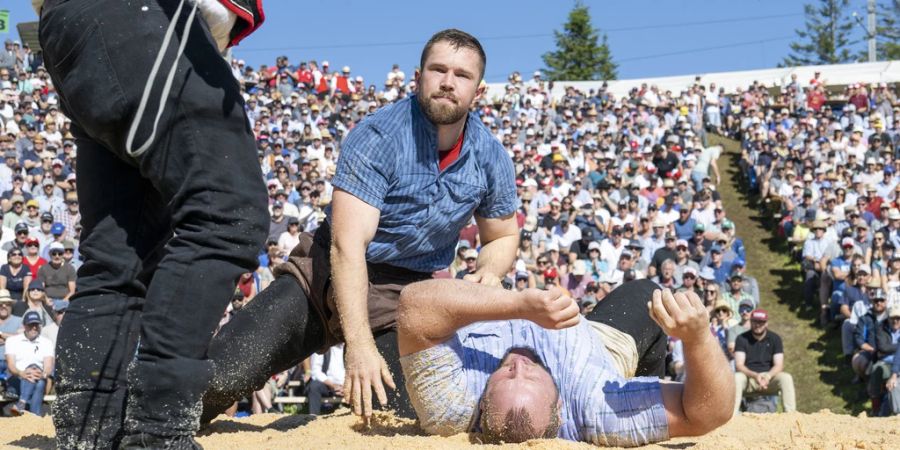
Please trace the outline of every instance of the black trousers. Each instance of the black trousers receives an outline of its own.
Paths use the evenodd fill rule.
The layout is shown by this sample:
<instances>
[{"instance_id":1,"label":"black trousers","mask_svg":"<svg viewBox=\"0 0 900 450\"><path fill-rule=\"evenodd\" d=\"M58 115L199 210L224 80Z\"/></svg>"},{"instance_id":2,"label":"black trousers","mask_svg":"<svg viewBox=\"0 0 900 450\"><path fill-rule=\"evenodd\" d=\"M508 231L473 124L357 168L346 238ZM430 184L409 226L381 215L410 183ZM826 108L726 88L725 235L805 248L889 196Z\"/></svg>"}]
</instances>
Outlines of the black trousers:
<instances>
[{"instance_id":1,"label":"black trousers","mask_svg":"<svg viewBox=\"0 0 900 450\"><path fill-rule=\"evenodd\" d=\"M308 400L309 414L318 415L321 413L322 405L322 401L324 397L334 397L334 391L322 382L315 380L310 380L306 388L306 395Z\"/></svg>"},{"instance_id":2,"label":"black trousers","mask_svg":"<svg viewBox=\"0 0 900 450\"><path fill-rule=\"evenodd\" d=\"M651 300L653 291L660 288L657 284L646 279L627 282L609 293L603 300L599 302L591 313L586 316L587 320L603 323L632 336L635 341L639 358L635 376L654 376L663 377L665 373L665 362L667 351L667 336L657 324L650 318L646 303Z\"/></svg>"},{"instance_id":3,"label":"black trousers","mask_svg":"<svg viewBox=\"0 0 900 450\"><path fill-rule=\"evenodd\" d=\"M163 37L178 4L177 0L47 0L42 11L39 34L47 67L61 98L61 108L72 121L77 147L77 177L83 229L80 251L86 260L79 271L76 291L58 336L58 397L54 416L59 448L113 448L124 433L189 434L197 430L201 397L213 375L212 363L206 359L208 344L234 290L239 275L257 268L257 255L265 239L268 222L265 190L239 87L216 48L199 13L190 27L185 53L176 60L176 49L188 9L183 12L159 76L163 78L171 64L178 64L170 95L162 98L161 80L151 92L149 105L135 142L145 142L151 132L158 102L166 105L152 147L136 158L125 150L125 137Z\"/></svg>"},{"instance_id":4,"label":"black trousers","mask_svg":"<svg viewBox=\"0 0 900 450\"><path fill-rule=\"evenodd\" d=\"M284 273L252 301L238 312L213 340L208 357L216 363L216 372L203 401L202 422L207 423L224 411L237 400L260 388L272 375L296 366L322 345L324 332L322 323L310 308L306 295L294 277ZM605 323L632 336L635 340L639 357L636 376L664 376L667 338L658 325L650 319L645 305L658 285L648 280L638 280L626 284L610 293L589 315L587 319ZM404 384L395 330L376 335L376 345L387 363L398 389L388 393L388 407L401 417L415 418Z\"/></svg>"},{"instance_id":5,"label":"black trousers","mask_svg":"<svg viewBox=\"0 0 900 450\"><path fill-rule=\"evenodd\" d=\"M223 412L236 401L259 389L272 375L294 367L307 358L324 344L325 331L322 322L311 308L306 294L292 274L282 274L248 304L241 308L213 339L209 349L209 359L215 363L216 370L212 381L203 399L203 413L200 422L207 423ZM388 388L388 408L403 417L414 418L414 412L409 401L403 380L395 330L375 334L376 346L388 365L397 387L393 392Z\"/></svg>"}]
</instances>

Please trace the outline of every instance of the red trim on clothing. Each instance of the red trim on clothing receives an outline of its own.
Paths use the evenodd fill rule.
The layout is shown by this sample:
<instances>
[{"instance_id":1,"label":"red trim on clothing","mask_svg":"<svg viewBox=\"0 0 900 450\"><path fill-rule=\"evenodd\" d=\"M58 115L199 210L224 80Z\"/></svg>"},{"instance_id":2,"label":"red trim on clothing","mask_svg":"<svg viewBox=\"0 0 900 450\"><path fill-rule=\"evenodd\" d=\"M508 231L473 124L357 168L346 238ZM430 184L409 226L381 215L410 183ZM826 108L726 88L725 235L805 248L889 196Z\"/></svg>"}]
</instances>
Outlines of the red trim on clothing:
<instances>
[{"instance_id":1,"label":"red trim on clothing","mask_svg":"<svg viewBox=\"0 0 900 450\"><path fill-rule=\"evenodd\" d=\"M447 150L439 151L439 169L442 171L450 165L456 160L457 160L460 154L463 141L464 132L460 134L457 142L452 148Z\"/></svg>"},{"instance_id":2,"label":"red trim on clothing","mask_svg":"<svg viewBox=\"0 0 900 450\"><path fill-rule=\"evenodd\" d=\"M262 4L262 0L257 0L256 2L259 15L259 22L254 21L254 17L252 13L227 0L219 0L220 3L236 15L241 20L247 23L247 26L229 43L229 47L237 45L242 40L248 36L261 26L265 19L265 15Z\"/></svg>"}]
</instances>

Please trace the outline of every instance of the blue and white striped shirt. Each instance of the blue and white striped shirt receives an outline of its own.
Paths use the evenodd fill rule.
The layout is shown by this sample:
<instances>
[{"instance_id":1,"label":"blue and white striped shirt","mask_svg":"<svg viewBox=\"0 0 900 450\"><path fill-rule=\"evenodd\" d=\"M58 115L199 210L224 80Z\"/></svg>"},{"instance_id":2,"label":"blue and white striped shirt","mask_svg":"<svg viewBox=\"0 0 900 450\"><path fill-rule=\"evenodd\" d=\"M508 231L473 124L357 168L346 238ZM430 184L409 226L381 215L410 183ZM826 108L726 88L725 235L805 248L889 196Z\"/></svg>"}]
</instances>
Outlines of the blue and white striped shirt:
<instances>
[{"instance_id":1,"label":"blue and white striped shirt","mask_svg":"<svg viewBox=\"0 0 900 450\"><path fill-rule=\"evenodd\" d=\"M380 210L381 214L377 231L367 250L366 259L372 263L384 263L421 272L430 272L446 268L452 261L461 230L474 214L487 218L501 217L514 213L516 208L515 174L512 162L502 145L473 113L468 116L462 148L458 159L443 171L439 170L439 158L436 128L422 113L414 96L382 108L359 123L344 140L332 184Z\"/></svg>"},{"instance_id":2,"label":"blue and white striped shirt","mask_svg":"<svg viewBox=\"0 0 900 450\"><path fill-rule=\"evenodd\" d=\"M653 377L622 378L601 338L584 319L575 327L558 331L546 330L528 320L480 322L461 329L447 342L401 358L407 389L423 430L433 434L449 435L476 430L478 404L490 376L510 348L523 347L532 349L545 365L558 386L563 405L563 422L558 436L564 439L608 446L636 446L668 439L668 425L659 380Z\"/></svg>"}]
</instances>

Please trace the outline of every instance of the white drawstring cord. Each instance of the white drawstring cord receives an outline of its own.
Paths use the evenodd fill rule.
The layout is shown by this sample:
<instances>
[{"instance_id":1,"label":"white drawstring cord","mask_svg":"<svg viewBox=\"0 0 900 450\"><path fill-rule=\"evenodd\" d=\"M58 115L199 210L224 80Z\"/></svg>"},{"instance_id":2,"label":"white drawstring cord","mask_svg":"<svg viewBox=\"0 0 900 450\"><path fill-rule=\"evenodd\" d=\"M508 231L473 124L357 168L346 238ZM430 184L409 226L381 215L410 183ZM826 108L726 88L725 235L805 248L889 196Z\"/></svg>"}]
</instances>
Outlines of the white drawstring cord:
<instances>
[{"instance_id":1,"label":"white drawstring cord","mask_svg":"<svg viewBox=\"0 0 900 450\"><path fill-rule=\"evenodd\" d=\"M165 107L180 57L183 53L197 9L197 1L192 1L193 5L186 22L175 58L169 72L161 94L159 103L154 121L151 136L138 148L133 150L134 139L145 112L149 97L173 34L176 25L181 15L182 8L186 0L181 0L173 16L147 81L135 116L131 123L127 137L125 150L132 157L138 157L149 149L155 139L159 121L164 111Z\"/></svg>"}]
</instances>

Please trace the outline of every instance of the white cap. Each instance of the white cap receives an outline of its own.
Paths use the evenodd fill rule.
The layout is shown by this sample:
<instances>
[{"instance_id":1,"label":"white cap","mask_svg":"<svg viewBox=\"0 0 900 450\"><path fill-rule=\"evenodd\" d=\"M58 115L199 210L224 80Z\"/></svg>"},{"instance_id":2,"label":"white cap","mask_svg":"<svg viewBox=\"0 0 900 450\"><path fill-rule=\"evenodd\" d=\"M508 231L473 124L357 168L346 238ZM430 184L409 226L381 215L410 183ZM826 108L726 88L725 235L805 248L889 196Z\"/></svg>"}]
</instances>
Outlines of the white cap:
<instances>
[{"instance_id":1,"label":"white cap","mask_svg":"<svg viewBox=\"0 0 900 450\"><path fill-rule=\"evenodd\" d=\"M591 250L601 250L601 247L599 243L595 241L593 241L589 243L588 248L589 252Z\"/></svg>"},{"instance_id":2,"label":"white cap","mask_svg":"<svg viewBox=\"0 0 900 450\"><path fill-rule=\"evenodd\" d=\"M557 243L553 242L552 242L547 245L547 251L559 251L559 246Z\"/></svg>"},{"instance_id":3,"label":"white cap","mask_svg":"<svg viewBox=\"0 0 900 450\"><path fill-rule=\"evenodd\" d=\"M846 237L841 240L841 246L844 247L853 247L855 244L853 238L849 237Z\"/></svg>"}]
</instances>

